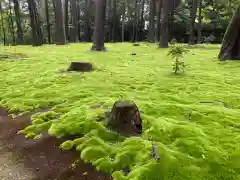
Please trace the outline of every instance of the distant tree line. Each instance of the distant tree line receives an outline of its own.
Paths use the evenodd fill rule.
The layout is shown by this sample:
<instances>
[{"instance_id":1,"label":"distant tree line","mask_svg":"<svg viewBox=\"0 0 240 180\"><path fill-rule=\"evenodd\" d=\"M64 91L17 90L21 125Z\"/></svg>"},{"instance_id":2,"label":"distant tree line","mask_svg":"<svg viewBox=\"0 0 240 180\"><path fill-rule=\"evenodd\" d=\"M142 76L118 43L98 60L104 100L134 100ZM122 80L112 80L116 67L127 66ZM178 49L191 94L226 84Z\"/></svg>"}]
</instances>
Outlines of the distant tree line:
<instances>
[{"instance_id":1,"label":"distant tree line","mask_svg":"<svg viewBox=\"0 0 240 180\"><path fill-rule=\"evenodd\" d=\"M39 46L45 43L62 45L67 43L84 42L94 42L92 49L100 50L104 50L104 42L110 42L129 41L134 42L138 41L159 42L160 47L164 48L168 46L168 42L175 38L179 42L183 42L191 44L202 43L220 43L234 11L233 9L234 3L224 2L220 0L126 0L0 0L0 28L1 26L0 36L3 44L8 45L31 44L35 46Z\"/></svg>"}]
</instances>

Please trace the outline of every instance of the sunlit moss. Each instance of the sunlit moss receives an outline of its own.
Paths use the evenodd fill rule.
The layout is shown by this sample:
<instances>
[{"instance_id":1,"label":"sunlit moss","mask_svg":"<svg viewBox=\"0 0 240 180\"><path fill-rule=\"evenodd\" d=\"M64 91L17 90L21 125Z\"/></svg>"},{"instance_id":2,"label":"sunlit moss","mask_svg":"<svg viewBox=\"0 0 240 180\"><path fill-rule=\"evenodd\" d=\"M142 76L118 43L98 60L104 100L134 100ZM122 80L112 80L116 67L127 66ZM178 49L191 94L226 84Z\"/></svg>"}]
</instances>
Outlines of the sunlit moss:
<instances>
[{"instance_id":1,"label":"sunlit moss","mask_svg":"<svg viewBox=\"0 0 240 180\"><path fill-rule=\"evenodd\" d=\"M0 47L2 52L16 52L25 54L30 58L20 61L0 61L0 104L9 109L14 115L40 109L44 111L32 116L32 125L19 132L29 138L39 138L42 132L48 131L50 135L58 137L79 137L72 141L67 141L62 147L69 150L73 147L82 152L79 157L96 166L98 170L113 173L115 180L199 180L240 180L240 174L240 110L240 90L239 86L240 78L240 62L217 62L216 57L218 50L207 46L203 48L197 46L191 48L184 61L187 66L184 74L177 76L171 74L172 68L172 60L167 56L167 50L158 49L156 45L141 43L139 47L134 47L129 43L121 44L106 44L110 52L94 52L88 51L92 44L73 44L62 46L47 45L40 47L23 46L11 47ZM119 99L126 99L133 100L139 107L143 121L143 134L141 138L124 138L109 130L104 127L104 113L110 109L114 102ZM95 63L96 70L90 73L64 73L71 61L87 61ZM151 150L152 143L157 144L160 160L158 163L151 155ZM131 171L126 177L122 171L123 168L127 168ZM131 56L131 52L136 52L136 56Z\"/></svg>"}]
</instances>

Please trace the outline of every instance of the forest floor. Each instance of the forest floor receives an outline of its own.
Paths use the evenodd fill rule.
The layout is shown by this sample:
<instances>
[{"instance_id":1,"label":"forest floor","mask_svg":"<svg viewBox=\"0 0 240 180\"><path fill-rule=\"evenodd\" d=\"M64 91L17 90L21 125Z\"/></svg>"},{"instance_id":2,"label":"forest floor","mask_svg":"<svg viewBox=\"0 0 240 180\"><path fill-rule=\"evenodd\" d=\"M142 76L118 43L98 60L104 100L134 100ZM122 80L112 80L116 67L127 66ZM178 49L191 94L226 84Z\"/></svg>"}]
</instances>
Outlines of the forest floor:
<instances>
[{"instance_id":1,"label":"forest floor","mask_svg":"<svg viewBox=\"0 0 240 180\"><path fill-rule=\"evenodd\" d=\"M219 50L219 45L211 45L191 46L190 51L185 58L186 69L184 74L178 75L172 75L172 60L167 55L167 49L158 49L155 44L141 43L139 47L134 47L129 43L120 44L106 44L109 52L94 52L88 51L92 44L72 44L64 46L47 45L40 47L21 46L13 47L0 47L1 53L25 54L28 58L7 60L0 59L0 104L14 114L19 113L24 116L28 116L28 120L21 124L22 115L13 120L1 120L0 131L1 153L14 158L10 162L8 158L1 158L9 168L0 167L0 171L4 172L6 176L10 171L15 172L14 168L20 168L22 173L27 177L42 176L40 179L61 174L60 171L65 171L78 155L72 151L63 151L57 147L62 143L54 138L45 135L46 130L50 135L59 138L73 136L77 138L73 142L71 138L65 145L71 148L74 144L81 153L81 159L94 165L99 170L112 174L116 180L130 179L141 180L169 179L174 180L182 179L187 180L240 180L240 84L240 63L236 61L219 62L216 57ZM119 99L126 99L134 101L140 110L143 121L143 137L135 137L119 140L114 133L108 131L101 122L97 121L111 108L114 102ZM87 73L65 72L71 61L87 61L94 63L95 71ZM153 141L157 145L161 163L156 162L150 155ZM16 135L17 131L25 127L30 120L33 124L23 131L28 137L42 138L38 140L27 140L21 135ZM22 157L20 161L15 154L23 150L27 154L32 153L34 158ZM121 169L130 168L130 173L126 177ZM34 114L30 119L29 113L41 109L45 111ZM78 174L88 171L83 164ZM52 165L41 168L39 162ZM6 143L14 146L11 151L7 149ZM41 153L46 153L46 157L41 161ZM36 165L28 159L36 159ZM90 170L90 174L96 174L95 170ZM12 126L7 122L18 123ZM109 178L102 174L101 178ZM132 55L133 51L137 55Z\"/></svg>"},{"instance_id":2,"label":"forest floor","mask_svg":"<svg viewBox=\"0 0 240 180\"><path fill-rule=\"evenodd\" d=\"M110 176L102 173L97 172L91 165L88 165L83 162L78 162L78 165L74 168L72 168L72 164L77 158L77 153L73 151L64 151L59 148L60 141L55 138L51 137L47 135L39 140L28 140L22 135L18 135L17 132L28 125L30 121L30 114L19 117L13 120L8 116L8 112L4 109L0 109L0 179L3 180L109 180L112 178Z\"/></svg>"}]
</instances>

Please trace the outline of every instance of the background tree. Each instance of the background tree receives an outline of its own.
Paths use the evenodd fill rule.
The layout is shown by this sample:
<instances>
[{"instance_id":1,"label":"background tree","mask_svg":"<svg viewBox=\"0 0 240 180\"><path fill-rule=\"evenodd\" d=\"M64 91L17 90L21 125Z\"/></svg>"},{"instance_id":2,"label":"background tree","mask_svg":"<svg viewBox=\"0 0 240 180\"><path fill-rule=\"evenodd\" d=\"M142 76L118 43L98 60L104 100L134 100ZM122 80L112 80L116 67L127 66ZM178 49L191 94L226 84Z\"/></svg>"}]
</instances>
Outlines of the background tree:
<instances>
[{"instance_id":1,"label":"background tree","mask_svg":"<svg viewBox=\"0 0 240 180\"><path fill-rule=\"evenodd\" d=\"M63 17L63 7L62 2L61 0L57 0L55 1L56 5L55 3L56 9L56 37L57 39L56 44L59 45L63 45L67 43L66 40L65 27Z\"/></svg>"},{"instance_id":2,"label":"background tree","mask_svg":"<svg viewBox=\"0 0 240 180\"><path fill-rule=\"evenodd\" d=\"M70 34L70 38L71 42L76 42L77 40L77 28L78 30L77 21L77 0L70 0L71 10L71 19Z\"/></svg>"},{"instance_id":3,"label":"background tree","mask_svg":"<svg viewBox=\"0 0 240 180\"><path fill-rule=\"evenodd\" d=\"M156 3L155 0L150 0L149 11L149 19L148 34L148 42L154 42L155 39L154 38L155 22L156 7Z\"/></svg>"},{"instance_id":4,"label":"background tree","mask_svg":"<svg viewBox=\"0 0 240 180\"><path fill-rule=\"evenodd\" d=\"M104 43L104 34L105 18L106 4L106 0L96 0L95 3L96 10L95 19L95 23L94 38L94 42L92 48L92 50L100 51L104 51L105 50Z\"/></svg>"},{"instance_id":5,"label":"background tree","mask_svg":"<svg viewBox=\"0 0 240 180\"><path fill-rule=\"evenodd\" d=\"M38 10L37 12L36 2L33 0L27 0L28 4L29 13L30 17L32 33L32 39L33 37L32 44L32 45L37 46L39 46L43 44L43 36L40 22L39 15Z\"/></svg>"},{"instance_id":6,"label":"background tree","mask_svg":"<svg viewBox=\"0 0 240 180\"><path fill-rule=\"evenodd\" d=\"M19 44L23 44L23 32L21 24L20 9L19 5L19 1L17 0L13 0L14 7L15 17L17 28L17 43Z\"/></svg>"}]
</instances>

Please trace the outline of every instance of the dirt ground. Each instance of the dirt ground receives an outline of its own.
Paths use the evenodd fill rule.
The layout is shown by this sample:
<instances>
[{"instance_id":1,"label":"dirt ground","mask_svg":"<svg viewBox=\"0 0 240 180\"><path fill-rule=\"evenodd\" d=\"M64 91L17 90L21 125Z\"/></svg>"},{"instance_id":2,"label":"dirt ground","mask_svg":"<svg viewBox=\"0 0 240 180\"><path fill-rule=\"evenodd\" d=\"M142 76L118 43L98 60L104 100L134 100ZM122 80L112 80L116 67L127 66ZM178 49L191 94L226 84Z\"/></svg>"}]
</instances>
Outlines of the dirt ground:
<instances>
[{"instance_id":1,"label":"dirt ground","mask_svg":"<svg viewBox=\"0 0 240 180\"><path fill-rule=\"evenodd\" d=\"M14 119L8 118L8 112L4 109L0 108L0 180L110 180L113 178L106 174L98 172L90 165L79 162L76 168L72 170L71 165L78 156L80 155L73 151L64 151L59 149L60 141L55 138L45 135L42 139L38 140L26 140L23 135L18 135L17 131L27 126L30 118L30 114Z\"/></svg>"}]
</instances>

